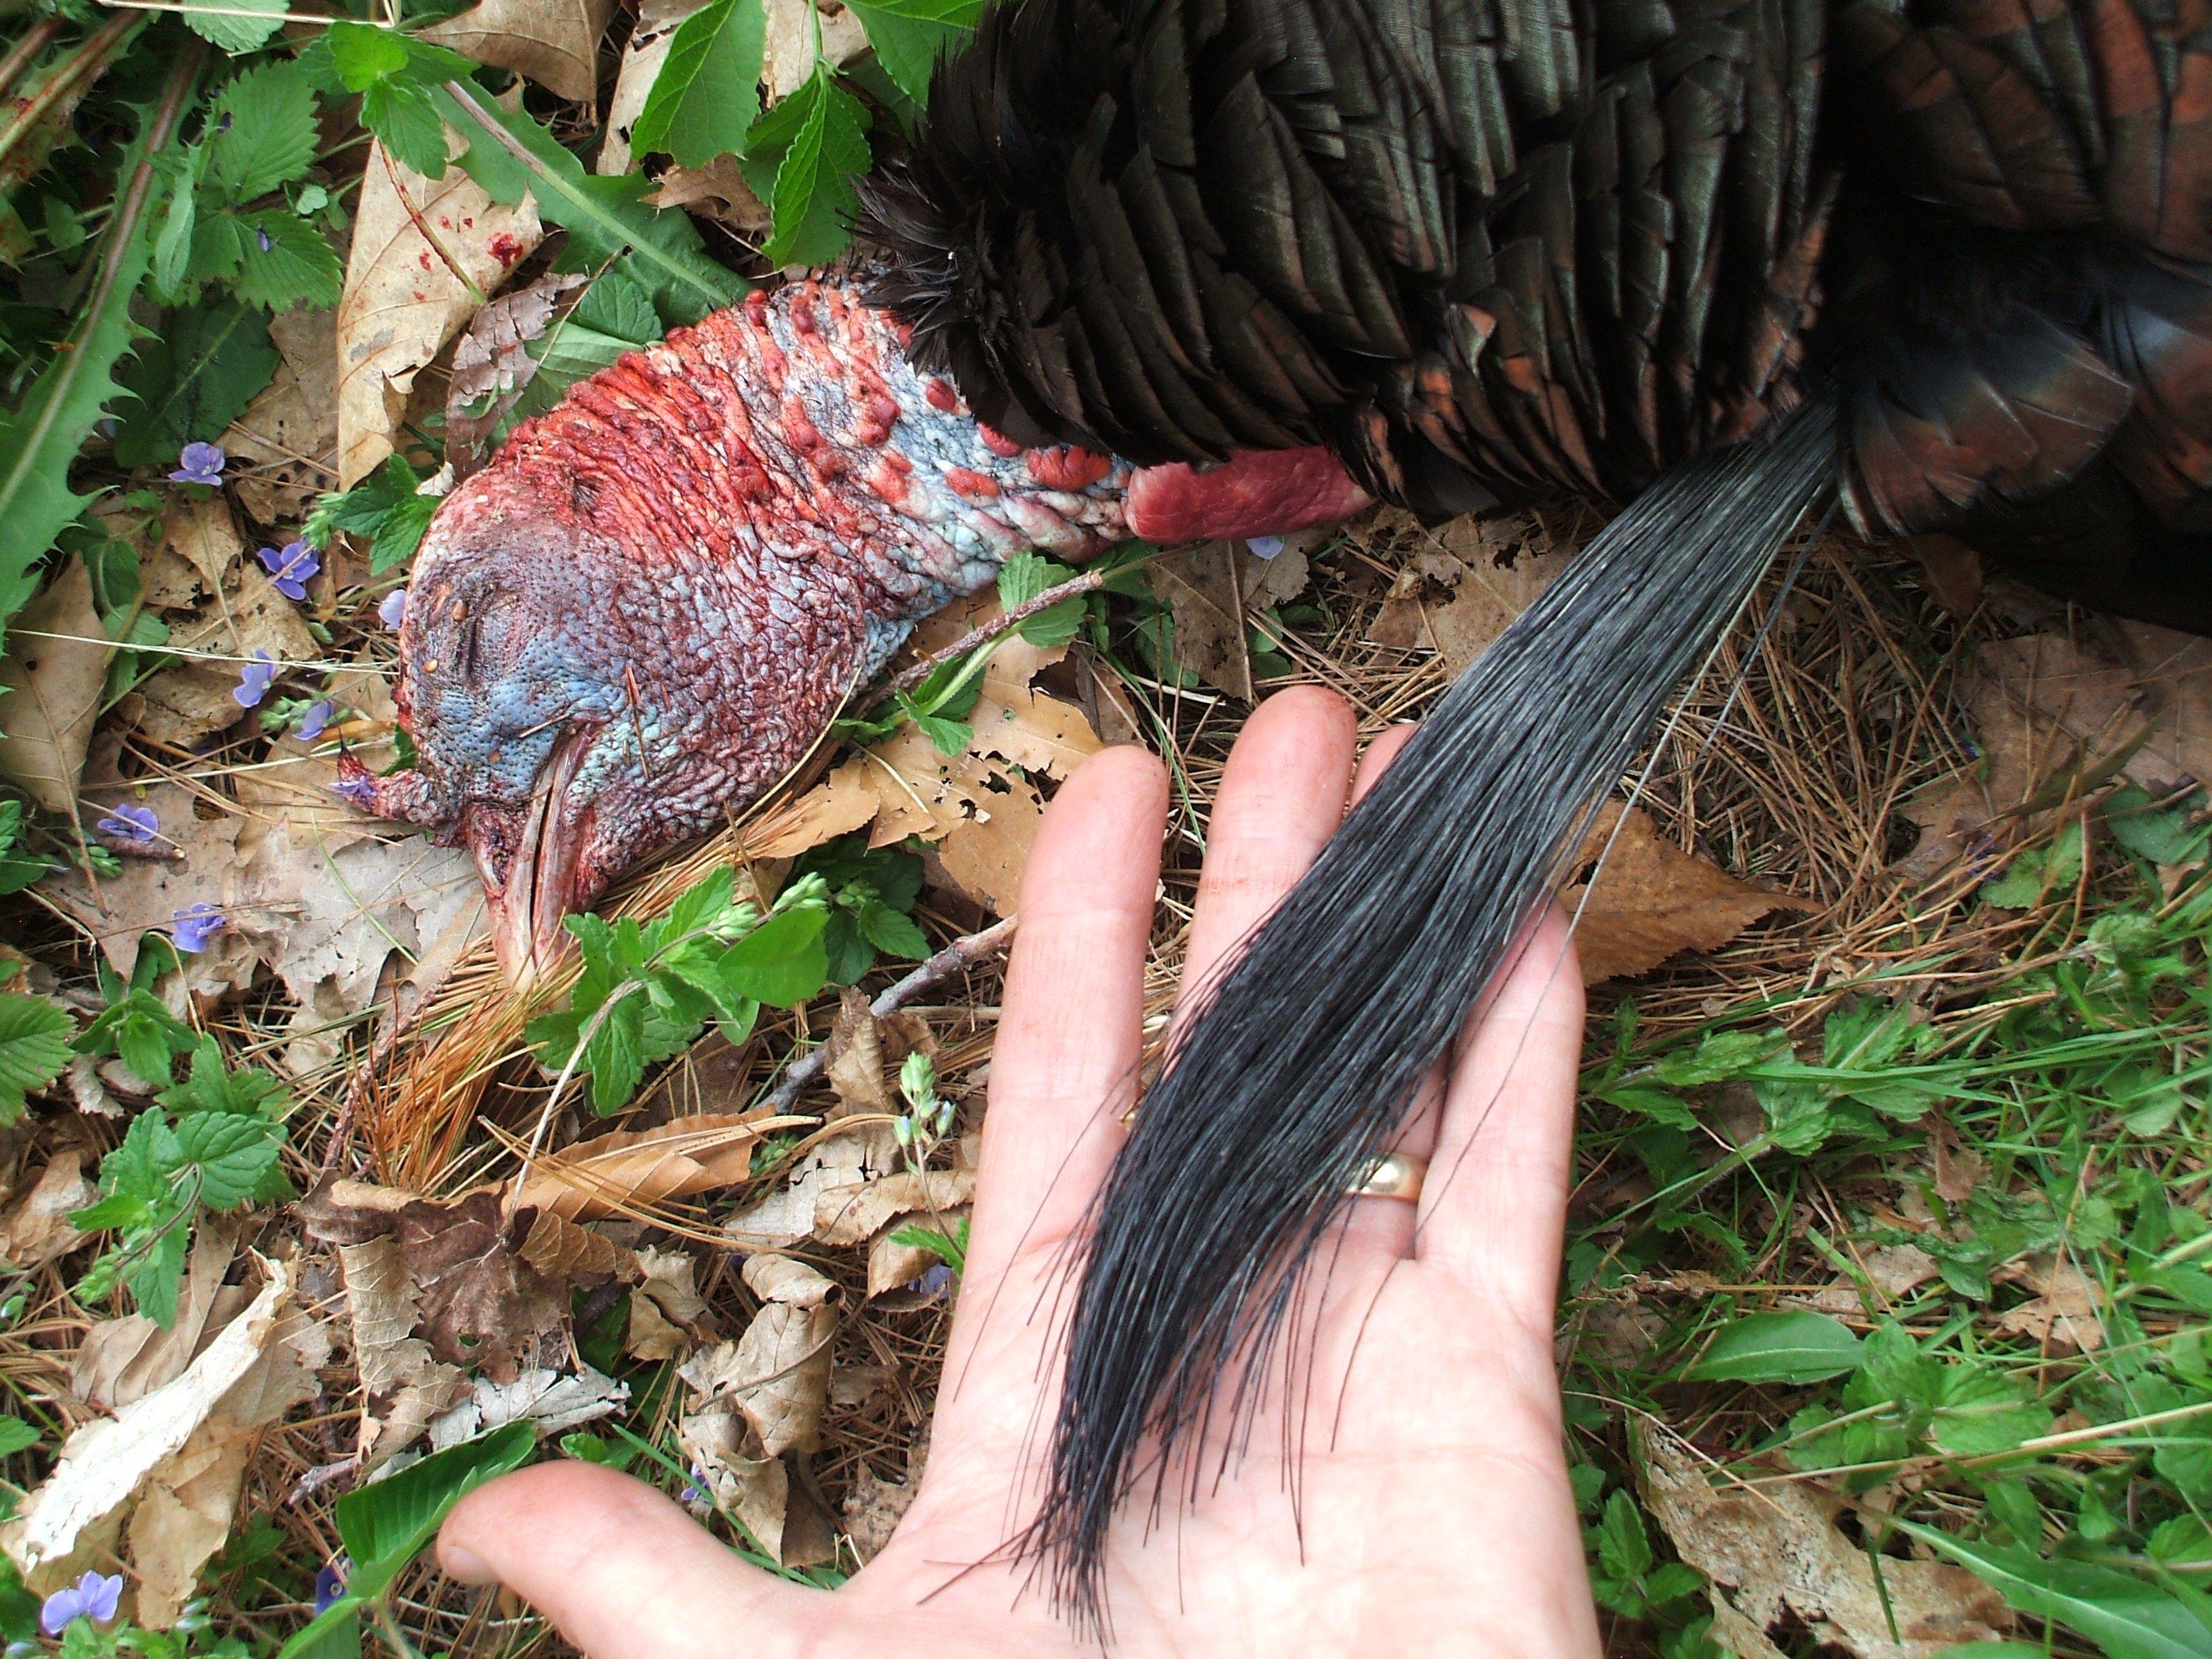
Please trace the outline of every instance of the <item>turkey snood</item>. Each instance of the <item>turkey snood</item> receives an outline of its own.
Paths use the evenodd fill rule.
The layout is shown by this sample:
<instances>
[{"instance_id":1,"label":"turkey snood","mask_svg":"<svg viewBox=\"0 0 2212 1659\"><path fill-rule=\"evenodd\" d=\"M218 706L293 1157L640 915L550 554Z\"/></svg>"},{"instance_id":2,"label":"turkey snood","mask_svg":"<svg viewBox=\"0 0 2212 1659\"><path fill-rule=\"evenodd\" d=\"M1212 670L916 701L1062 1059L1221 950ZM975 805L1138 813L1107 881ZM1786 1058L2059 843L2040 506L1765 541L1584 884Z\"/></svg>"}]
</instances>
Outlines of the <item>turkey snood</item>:
<instances>
[{"instance_id":1,"label":"turkey snood","mask_svg":"<svg viewBox=\"0 0 2212 1659\"><path fill-rule=\"evenodd\" d=\"M495 943L511 976L525 977L562 946L562 921L639 860L720 823L790 774L848 696L872 677L924 615L991 581L1007 556L1028 548L1080 562L1128 533L1267 533L1339 518L1365 499L1322 451L1257 456L1201 474L1175 465L1134 476L1124 462L1067 447L1024 448L977 422L947 380L921 374L905 360L903 326L835 282L817 277L762 293L581 382L558 407L517 430L491 465L457 487L433 519L414 568L400 631L399 718L416 749L414 768L379 777L348 758L339 787L360 806L471 848L493 908Z\"/></svg>"}]
</instances>

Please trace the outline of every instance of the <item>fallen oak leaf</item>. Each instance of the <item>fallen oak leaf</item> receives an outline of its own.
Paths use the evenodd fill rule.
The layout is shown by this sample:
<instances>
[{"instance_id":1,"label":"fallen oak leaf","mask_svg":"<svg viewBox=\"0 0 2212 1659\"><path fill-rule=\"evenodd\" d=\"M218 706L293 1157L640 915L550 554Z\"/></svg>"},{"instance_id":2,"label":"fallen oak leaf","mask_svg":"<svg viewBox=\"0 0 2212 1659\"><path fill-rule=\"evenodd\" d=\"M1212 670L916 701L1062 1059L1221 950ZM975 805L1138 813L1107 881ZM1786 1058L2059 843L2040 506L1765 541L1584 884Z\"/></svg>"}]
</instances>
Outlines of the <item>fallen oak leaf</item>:
<instances>
[{"instance_id":1,"label":"fallen oak leaf","mask_svg":"<svg viewBox=\"0 0 2212 1659\"><path fill-rule=\"evenodd\" d=\"M420 30L418 37L481 63L524 76L570 102L592 104L597 90L597 49L614 10L613 0L482 0L468 10Z\"/></svg>"},{"instance_id":2,"label":"fallen oak leaf","mask_svg":"<svg viewBox=\"0 0 2212 1659\"><path fill-rule=\"evenodd\" d=\"M421 1323L418 1289L406 1273L396 1237L383 1236L339 1247L340 1268L348 1303L355 1363L360 1382L362 1424L356 1437L356 1465L364 1477L413 1442L468 1384L461 1367L437 1361L423 1338L413 1334Z\"/></svg>"},{"instance_id":3,"label":"fallen oak leaf","mask_svg":"<svg viewBox=\"0 0 2212 1659\"><path fill-rule=\"evenodd\" d=\"M9 622L5 659L0 660L0 773L49 811L74 817L79 782L114 649L94 606L90 576L82 560L66 556L54 579Z\"/></svg>"},{"instance_id":4,"label":"fallen oak leaf","mask_svg":"<svg viewBox=\"0 0 2212 1659\"><path fill-rule=\"evenodd\" d=\"M498 1382L488 1377L476 1378L466 1395L428 1425L432 1449L442 1450L512 1422L528 1421L541 1438L569 1431L617 1413L631 1398L629 1387L580 1362L574 1372L566 1373L545 1368L528 1368L509 1382Z\"/></svg>"}]
</instances>

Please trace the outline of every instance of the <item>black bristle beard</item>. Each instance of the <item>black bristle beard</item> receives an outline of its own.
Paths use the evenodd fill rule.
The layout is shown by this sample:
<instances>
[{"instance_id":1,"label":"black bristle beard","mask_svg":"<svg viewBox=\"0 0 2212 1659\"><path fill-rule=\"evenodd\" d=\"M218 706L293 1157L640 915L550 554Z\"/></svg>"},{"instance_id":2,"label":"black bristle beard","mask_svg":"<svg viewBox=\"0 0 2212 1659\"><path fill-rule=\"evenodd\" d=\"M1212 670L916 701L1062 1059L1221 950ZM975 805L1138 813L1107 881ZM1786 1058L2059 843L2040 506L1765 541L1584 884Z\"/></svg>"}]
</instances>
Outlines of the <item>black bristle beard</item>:
<instances>
[{"instance_id":1,"label":"black bristle beard","mask_svg":"<svg viewBox=\"0 0 2212 1659\"><path fill-rule=\"evenodd\" d=\"M1273 1364L1299 1380L1300 1297L1356 1179L1406 1122L1419 1086L1507 960L1511 946L1674 689L1705 658L1783 543L1835 478L1834 416L1820 401L1778 422L1769 434L1675 468L1630 505L1460 678L1200 1008L1192 1010L1096 1201L1082 1260L1042 1508L1013 1547L1033 1558L1057 1607L1091 1633L1106 1634L1106 1544L1115 1512L1141 1484L1152 1516L1175 1500L1193 1501L1241 1452Z\"/></svg>"}]
</instances>

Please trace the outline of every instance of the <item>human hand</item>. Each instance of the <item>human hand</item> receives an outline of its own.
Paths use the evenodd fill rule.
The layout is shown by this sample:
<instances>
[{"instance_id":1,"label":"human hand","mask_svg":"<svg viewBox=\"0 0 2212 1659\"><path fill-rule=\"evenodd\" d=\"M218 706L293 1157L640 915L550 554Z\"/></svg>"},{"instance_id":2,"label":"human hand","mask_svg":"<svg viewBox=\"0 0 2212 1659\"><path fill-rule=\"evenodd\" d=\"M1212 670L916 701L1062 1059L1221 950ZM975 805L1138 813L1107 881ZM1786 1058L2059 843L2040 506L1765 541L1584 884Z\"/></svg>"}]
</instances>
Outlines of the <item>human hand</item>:
<instances>
[{"instance_id":1,"label":"human hand","mask_svg":"<svg viewBox=\"0 0 2212 1659\"><path fill-rule=\"evenodd\" d=\"M1195 1505L1146 1532L1139 1500L1111 1546L1108 1589L1116 1647L1125 1652L1595 1655L1597 1633L1565 1464L1552 1334L1583 1002L1570 940L1554 911L1540 919L1486 1009L1477 1012L1401 1144L1432 1164L1420 1201L1356 1200L1307 1335L1316 1345L1295 1511L1285 1477L1280 1413L1258 1413L1248 1452ZM1031 854L996 1046L968 1260L921 1492L886 1548L834 1595L795 1585L746 1565L667 1498L626 1476L578 1462L541 1464L489 1484L457 1506L440 1536L441 1564L464 1582L508 1584L594 1659L798 1652L974 1655L1060 1650L1076 1639L999 1547L1034 1503L1060 1361L1054 1308L1064 1252L1118 1146L1141 1048L1142 990L1168 795L1159 762L1138 749L1112 749L1085 763L1053 801ZM1333 694L1302 689L1273 697L1249 720L1230 759L1214 811L1184 972L1202 983L1292 884L1407 732L1384 733L1355 768L1352 712Z\"/></svg>"}]
</instances>

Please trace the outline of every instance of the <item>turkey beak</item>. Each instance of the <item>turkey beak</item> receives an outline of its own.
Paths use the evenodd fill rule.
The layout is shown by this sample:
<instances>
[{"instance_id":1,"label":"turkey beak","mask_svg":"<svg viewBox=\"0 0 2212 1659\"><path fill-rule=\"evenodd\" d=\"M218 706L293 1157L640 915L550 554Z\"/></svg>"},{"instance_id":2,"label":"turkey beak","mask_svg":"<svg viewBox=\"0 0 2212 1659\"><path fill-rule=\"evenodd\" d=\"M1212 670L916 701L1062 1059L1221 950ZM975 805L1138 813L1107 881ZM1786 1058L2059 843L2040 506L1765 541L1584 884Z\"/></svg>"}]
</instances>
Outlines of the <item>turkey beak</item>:
<instances>
[{"instance_id":1,"label":"turkey beak","mask_svg":"<svg viewBox=\"0 0 2212 1659\"><path fill-rule=\"evenodd\" d=\"M556 744L537 780L530 802L521 813L486 814L478 807L464 817L465 832L484 881L492 914L492 935L495 951L509 983L520 990L554 968L570 946L562 920L592 897L579 891L578 872L586 836L568 796L577 772L591 745L591 732L571 731Z\"/></svg>"}]
</instances>

